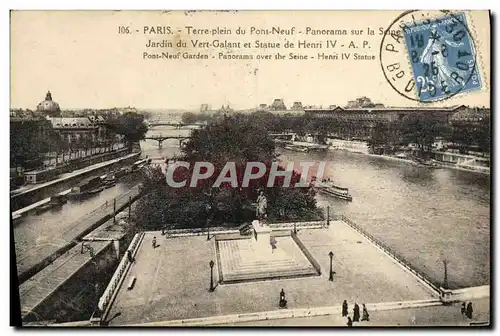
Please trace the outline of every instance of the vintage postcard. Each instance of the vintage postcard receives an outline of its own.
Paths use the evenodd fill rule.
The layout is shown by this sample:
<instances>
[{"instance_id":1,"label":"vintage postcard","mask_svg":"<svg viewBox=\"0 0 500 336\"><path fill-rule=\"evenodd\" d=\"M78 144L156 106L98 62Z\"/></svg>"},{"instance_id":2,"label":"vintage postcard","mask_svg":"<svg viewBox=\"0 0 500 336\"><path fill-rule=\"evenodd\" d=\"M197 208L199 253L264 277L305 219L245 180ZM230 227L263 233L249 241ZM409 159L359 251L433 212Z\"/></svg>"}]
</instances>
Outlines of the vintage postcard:
<instances>
[{"instance_id":1,"label":"vintage postcard","mask_svg":"<svg viewBox=\"0 0 500 336\"><path fill-rule=\"evenodd\" d=\"M490 327L491 245L491 208L490 11L444 10L349 11L40 11L11 10L10 201L13 293L10 304L20 326L140 326L149 327L255 326L408 327L435 326Z\"/></svg>"}]
</instances>

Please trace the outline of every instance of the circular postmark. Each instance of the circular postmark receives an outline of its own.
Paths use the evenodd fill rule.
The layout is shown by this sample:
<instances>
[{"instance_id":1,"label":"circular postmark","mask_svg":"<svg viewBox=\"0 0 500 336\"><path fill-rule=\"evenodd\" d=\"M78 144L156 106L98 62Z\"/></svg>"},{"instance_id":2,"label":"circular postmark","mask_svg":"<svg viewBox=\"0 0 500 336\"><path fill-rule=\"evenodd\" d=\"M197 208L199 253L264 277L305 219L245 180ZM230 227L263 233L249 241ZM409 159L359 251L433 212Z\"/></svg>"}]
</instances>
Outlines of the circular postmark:
<instances>
[{"instance_id":1,"label":"circular postmark","mask_svg":"<svg viewBox=\"0 0 500 336\"><path fill-rule=\"evenodd\" d=\"M408 99L424 103L429 103L448 99L460 93L480 90L482 86L481 80L477 70L475 42L467 25L467 18L465 12L458 12L431 10L427 11L419 10L406 11L396 18L384 32L380 47L380 62L384 76L391 87L402 96Z\"/></svg>"}]
</instances>

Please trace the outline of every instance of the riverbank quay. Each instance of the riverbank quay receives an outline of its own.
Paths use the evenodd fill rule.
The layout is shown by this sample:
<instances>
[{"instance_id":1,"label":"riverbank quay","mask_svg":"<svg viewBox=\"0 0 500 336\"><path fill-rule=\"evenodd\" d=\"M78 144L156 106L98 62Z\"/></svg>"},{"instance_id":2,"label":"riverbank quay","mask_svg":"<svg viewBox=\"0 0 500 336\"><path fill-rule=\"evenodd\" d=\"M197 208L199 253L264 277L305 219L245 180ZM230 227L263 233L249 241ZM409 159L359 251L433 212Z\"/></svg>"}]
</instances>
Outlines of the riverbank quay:
<instances>
[{"instance_id":1,"label":"riverbank quay","mask_svg":"<svg viewBox=\"0 0 500 336\"><path fill-rule=\"evenodd\" d=\"M69 223L61 223L57 230L47 231L42 228L38 228L39 232L37 241L26 244L16 244L16 260L19 282L22 283L51 263L71 248L77 244L80 239L101 225L114 215L112 213L117 213L124 209L130 202L134 202L140 195L139 184L119 196L109 200L86 215L76 220ZM16 227L13 234L16 238Z\"/></svg>"},{"instance_id":2,"label":"riverbank quay","mask_svg":"<svg viewBox=\"0 0 500 336\"><path fill-rule=\"evenodd\" d=\"M450 152L433 151L432 154L435 158L433 162L434 166L429 166L429 168L446 168L472 172L483 174L490 175L490 167L467 164L469 162L479 161L483 162L486 158L479 156L458 154ZM330 146L324 149L326 149L331 152L342 151L389 160L402 162L421 167L428 167L410 158L404 158L393 155L382 155L370 153L365 150L361 150L356 147L351 148L347 147ZM294 141L290 144L311 148L314 148L320 145L307 142ZM444 157L449 161L442 161Z\"/></svg>"},{"instance_id":3,"label":"riverbank quay","mask_svg":"<svg viewBox=\"0 0 500 336\"><path fill-rule=\"evenodd\" d=\"M300 229L296 235L321 266L321 275L309 277L225 284L218 284L213 292L209 292L210 276L209 262L213 260L215 264L214 276L217 284L219 262L216 255L215 239L208 240L205 236L191 236L169 238L158 231L145 233L132 265L124 277L104 323L111 326L138 325L145 323L208 317L232 314L255 314L262 311L271 311L278 308L279 291L283 288L287 294L288 309L305 309L321 307L329 307L346 299L350 302L392 302L422 300L439 300L439 295L416 279L413 275L405 271L393 260L348 226L340 222L331 222L329 228ZM329 251L333 252L334 281L329 281ZM159 246L154 248L151 243L154 236ZM135 277L132 289L126 287Z\"/></svg>"},{"instance_id":4,"label":"riverbank quay","mask_svg":"<svg viewBox=\"0 0 500 336\"><path fill-rule=\"evenodd\" d=\"M99 163L120 157L130 153L129 148L120 147L115 150L103 153L95 154L80 158L75 158L63 164L55 166L45 167L44 169L25 171L23 172L24 176L24 186L42 183L53 179L62 174L67 173Z\"/></svg>"},{"instance_id":5,"label":"riverbank quay","mask_svg":"<svg viewBox=\"0 0 500 336\"><path fill-rule=\"evenodd\" d=\"M92 174L101 174L105 173L109 170L114 169L123 165L132 163L133 161L138 159L141 153L139 152L135 152L107 161L98 163L60 176L56 179L35 185L27 185L10 192L11 207L11 211L16 211L61 192L71 187L71 185L77 183Z\"/></svg>"},{"instance_id":6,"label":"riverbank quay","mask_svg":"<svg viewBox=\"0 0 500 336\"><path fill-rule=\"evenodd\" d=\"M130 211L137 203L133 204L82 238L81 242L66 252L45 268L25 282L19 288L23 323L51 321L77 321L85 318L89 319L114 272L133 236L130 224Z\"/></svg>"}]
</instances>

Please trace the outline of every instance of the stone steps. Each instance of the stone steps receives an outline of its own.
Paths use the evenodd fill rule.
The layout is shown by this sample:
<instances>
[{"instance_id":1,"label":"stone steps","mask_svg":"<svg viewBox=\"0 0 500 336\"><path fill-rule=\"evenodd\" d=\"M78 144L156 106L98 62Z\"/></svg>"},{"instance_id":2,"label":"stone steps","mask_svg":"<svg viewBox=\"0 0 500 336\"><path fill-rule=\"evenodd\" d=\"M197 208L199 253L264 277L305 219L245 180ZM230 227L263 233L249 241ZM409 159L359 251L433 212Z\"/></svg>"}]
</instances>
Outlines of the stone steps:
<instances>
[{"instance_id":1,"label":"stone steps","mask_svg":"<svg viewBox=\"0 0 500 336\"><path fill-rule=\"evenodd\" d=\"M313 276L317 274L314 268L297 268L299 269L287 270L267 271L253 272L235 273L224 276L223 281L227 283L230 282L241 281L256 280L260 280L274 278L281 278L303 276Z\"/></svg>"},{"instance_id":2,"label":"stone steps","mask_svg":"<svg viewBox=\"0 0 500 336\"><path fill-rule=\"evenodd\" d=\"M268 251L265 245L255 245L254 241L250 239L246 240L221 240L217 242L219 247L220 266L222 273L222 283L281 278L318 275L316 270L291 238L277 238L277 248L273 251L270 244Z\"/></svg>"}]
</instances>

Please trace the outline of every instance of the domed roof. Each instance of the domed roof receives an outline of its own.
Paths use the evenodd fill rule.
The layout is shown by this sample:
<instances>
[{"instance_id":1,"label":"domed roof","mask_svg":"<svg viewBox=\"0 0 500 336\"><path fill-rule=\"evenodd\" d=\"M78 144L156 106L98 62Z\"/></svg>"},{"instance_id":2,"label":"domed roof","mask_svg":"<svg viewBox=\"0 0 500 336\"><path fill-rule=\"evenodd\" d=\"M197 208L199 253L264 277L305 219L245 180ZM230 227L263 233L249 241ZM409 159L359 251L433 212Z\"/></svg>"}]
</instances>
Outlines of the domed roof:
<instances>
[{"instance_id":1,"label":"domed roof","mask_svg":"<svg viewBox=\"0 0 500 336\"><path fill-rule=\"evenodd\" d=\"M46 95L45 100L41 102L37 105L37 111L42 112L47 115L52 116L59 115L60 113L60 109L59 104L58 104L52 100L52 96L49 90Z\"/></svg>"}]
</instances>

